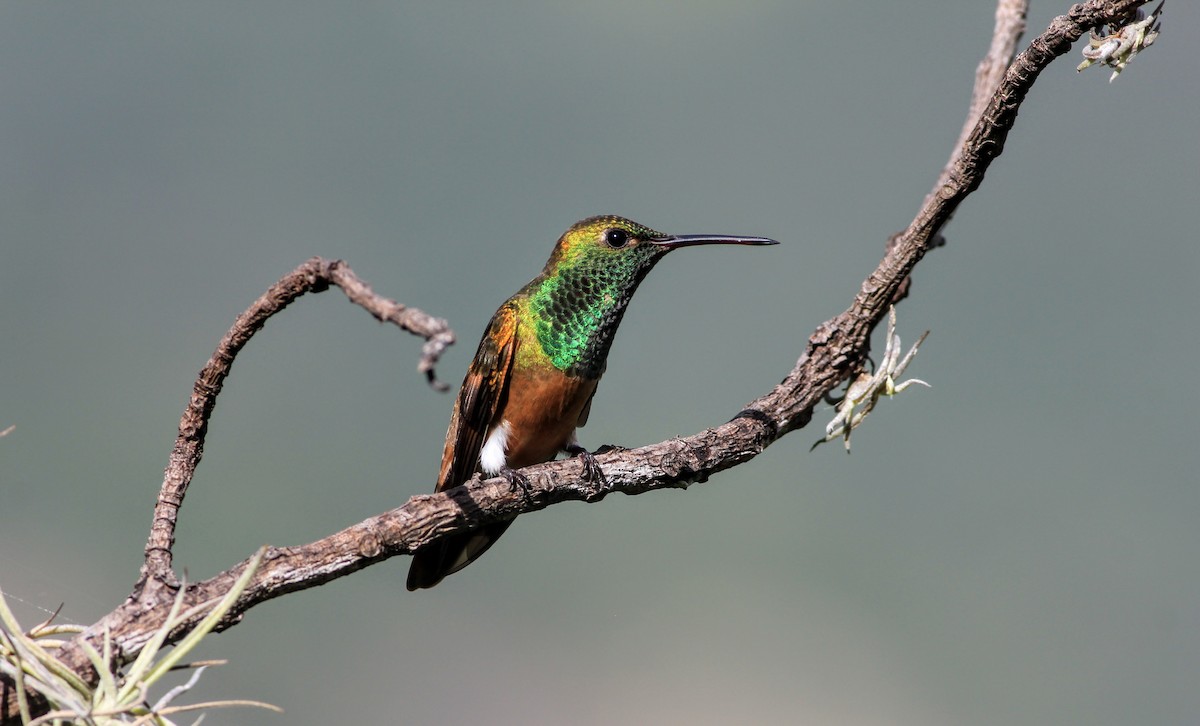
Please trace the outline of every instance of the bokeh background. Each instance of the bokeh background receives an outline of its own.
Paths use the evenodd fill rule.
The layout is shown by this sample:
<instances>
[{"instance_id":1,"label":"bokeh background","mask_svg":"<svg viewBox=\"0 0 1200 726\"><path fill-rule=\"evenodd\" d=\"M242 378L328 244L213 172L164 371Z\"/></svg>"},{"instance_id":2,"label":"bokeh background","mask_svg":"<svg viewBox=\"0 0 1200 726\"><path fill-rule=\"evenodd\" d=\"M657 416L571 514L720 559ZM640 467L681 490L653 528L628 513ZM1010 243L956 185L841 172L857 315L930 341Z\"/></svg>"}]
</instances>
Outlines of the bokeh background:
<instances>
[{"instance_id":1,"label":"bokeh background","mask_svg":"<svg viewBox=\"0 0 1200 726\"><path fill-rule=\"evenodd\" d=\"M669 257L643 285L617 338L583 443L646 444L722 422L788 372L814 326L845 308L891 233L905 227L950 152L992 27L992 2L320 3L4 3L0 8L0 427L17 426L0 444L0 585L27 623L62 603L65 620L90 623L119 603L134 582L158 484L194 376L234 317L272 282L312 254L344 259L380 292L449 319L460 337L439 372L457 384L491 311L540 269L556 237L579 217L616 212L671 232L739 232L780 238L781 247L692 249ZM830 410L750 463L688 490L556 507L521 520L481 562L429 592L405 592L406 558L259 607L202 651L232 662L205 675L197 698L261 698L288 712L212 712L207 724L447 723L1179 724L1200 722L1200 467L1197 321L1200 83L1189 37L1200 18L1194 3L1170 3L1161 40L1110 86L1107 69L1076 74L1077 52L1053 65L1035 87L1002 156L947 229L949 244L922 262L899 322L906 343L933 329L910 373L934 384L882 403L847 454L836 443L808 452ZM420 341L381 325L334 292L304 299L268 325L239 358L215 413L205 457L182 511L176 558L192 579L212 575L264 544L303 544L432 488L452 397L433 392L415 372ZM1034 34L1069 3L1037 2L1029 21Z\"/></svg>"}]
</instances>

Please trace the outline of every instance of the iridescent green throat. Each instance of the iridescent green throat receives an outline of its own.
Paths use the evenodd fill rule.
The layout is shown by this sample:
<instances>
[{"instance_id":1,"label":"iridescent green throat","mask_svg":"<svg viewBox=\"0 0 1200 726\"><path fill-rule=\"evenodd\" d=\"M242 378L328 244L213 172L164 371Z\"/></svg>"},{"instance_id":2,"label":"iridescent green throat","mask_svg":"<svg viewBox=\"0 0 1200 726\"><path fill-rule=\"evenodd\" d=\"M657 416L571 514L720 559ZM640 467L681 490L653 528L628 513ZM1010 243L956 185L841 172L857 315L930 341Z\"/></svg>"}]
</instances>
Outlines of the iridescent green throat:
<instances>
[{"instance_id":1,"label":"iridescent green throat","mask_svg":"<svg viewBox=\"0 0 1200 726\"><path fill-rule=\"evenodd\" d=\"M615 333L627 306L638 285L666 250L648 244L638 249L626 249L614 254L596 250L584 250L575 255L567 254L551 263L544 272L527 287L531 314L540 346L553 365L569 375L592 379L600 377Z\"/></svg>"}]
</instances>

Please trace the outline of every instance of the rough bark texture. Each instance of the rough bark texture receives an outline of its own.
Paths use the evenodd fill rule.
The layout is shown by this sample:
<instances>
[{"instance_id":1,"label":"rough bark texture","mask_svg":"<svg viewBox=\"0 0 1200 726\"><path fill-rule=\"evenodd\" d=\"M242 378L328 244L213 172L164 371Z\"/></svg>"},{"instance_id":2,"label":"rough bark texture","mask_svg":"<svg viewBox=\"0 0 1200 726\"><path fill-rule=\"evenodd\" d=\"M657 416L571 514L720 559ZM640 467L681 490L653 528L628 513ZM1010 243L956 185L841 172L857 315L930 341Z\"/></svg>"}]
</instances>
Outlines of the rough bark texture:
<instances>
[{"instance_id":1,"label":"rough bark texture","mask_svg":"<svg viewBox=\"0 0 1200 726\"><path fill-rule=\"evenodd\" d=\"M578 460L555 461L522 470L531 483L528 493L513 492L506 479L473 480L446 493L415 496L404 505L304 546L268 548L263 564L219 630L233 626L254 604L319 585L396 555L409 554L439 536L537 510L565 500L597 502L613 491L632 495L663 488L682 488L754 458L779 437L806 424L822 398L857 370L868 351L871 332L901 293L914 266L937 241L939 232L961 202L979 186L991 161L1001 153L1019 106L1040 72L1091 28L1122 22L1147 0L1094 1L1073 6L1067 15L1059 16L1011 64L1007 62L1024 25L1024 2L1000 0L992 49L980 67L967 131L912 223L889 242L887 254L865 280L848 310L821 325L811 336L802 355L783 381L722 424L691 435L632 450L615 450L595 456L608 478L603 486L581 480ZM110 632L118 662L132 661L164 620L180 584L171 567L175 525L187 488L202 455L207 423L235 356L267 319L304 293L323 291L333 284L382 321L392 322L427 339L419 369L437 386L432 364L454 337L443 321L377 296L342 263L314 258L283 278L236 320L197 380L170 457L146 547L141 576L126 601L59 651L61 659L89 681L97 678L78 641L86 639L99 649L103 633ZM196 614L170 636L175 643L222 597L246 566L247 560L208 580L187 585L184 606ZM11 682L0 681L0 724L20 722Z\"/></svg>"}]
</instances>

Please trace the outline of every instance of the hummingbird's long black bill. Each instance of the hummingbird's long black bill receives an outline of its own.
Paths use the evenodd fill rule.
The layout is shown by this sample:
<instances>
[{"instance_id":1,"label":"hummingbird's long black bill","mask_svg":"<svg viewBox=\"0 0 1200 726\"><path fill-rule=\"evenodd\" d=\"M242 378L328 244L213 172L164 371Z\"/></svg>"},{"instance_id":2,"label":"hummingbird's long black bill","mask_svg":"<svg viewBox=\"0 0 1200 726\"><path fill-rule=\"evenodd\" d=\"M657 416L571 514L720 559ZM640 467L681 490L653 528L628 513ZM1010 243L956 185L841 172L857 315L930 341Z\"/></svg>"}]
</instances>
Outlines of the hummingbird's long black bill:
<instances>
[{"instance_id":1,"label":"hummingbird's long black bill","mask_svg":"<svg viewBox=\"0 0 1200 726\"><path fill-rule=\"evenodd\" d=\"M689 246L713 244L761 245L775 245L780 243L770 238L741 236L713 235L679 235L648 240L654 244L671 249Z\"/></svg>"}]
</instances>

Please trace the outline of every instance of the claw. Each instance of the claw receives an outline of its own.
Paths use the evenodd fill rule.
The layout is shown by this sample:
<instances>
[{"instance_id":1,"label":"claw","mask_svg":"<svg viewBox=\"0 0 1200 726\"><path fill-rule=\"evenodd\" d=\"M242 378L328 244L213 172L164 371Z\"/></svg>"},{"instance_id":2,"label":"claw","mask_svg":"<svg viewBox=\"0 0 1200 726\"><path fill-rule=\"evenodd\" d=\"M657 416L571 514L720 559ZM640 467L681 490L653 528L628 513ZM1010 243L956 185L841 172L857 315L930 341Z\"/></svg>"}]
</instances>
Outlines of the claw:
<instances>
[{"instance_id":1,"label":"claw","mask_svg":"<svg viewBox=\"0 0 1200 726\"><path fill-rule=\"evenodd\" d=\"M566 451L573 456L580 458L582 466L582 479L602 487L607 487L607 480L594 455L583 447L577 444L572 443L566 447ZM610 450L615 447L609 447Z\"/></svg>"},{"instance_id":2,"label":"claw","mask_svg":"<svg viewBox=\"0 0 1200 726\"><path fill-rule=\"evenodd\" d=\"M508 481L511 492L515 492L520 491L527 497L531 494L531 484L528 477L513 469L506 467L500 470L500 474Z\"/></svg>"}]
</instances>

